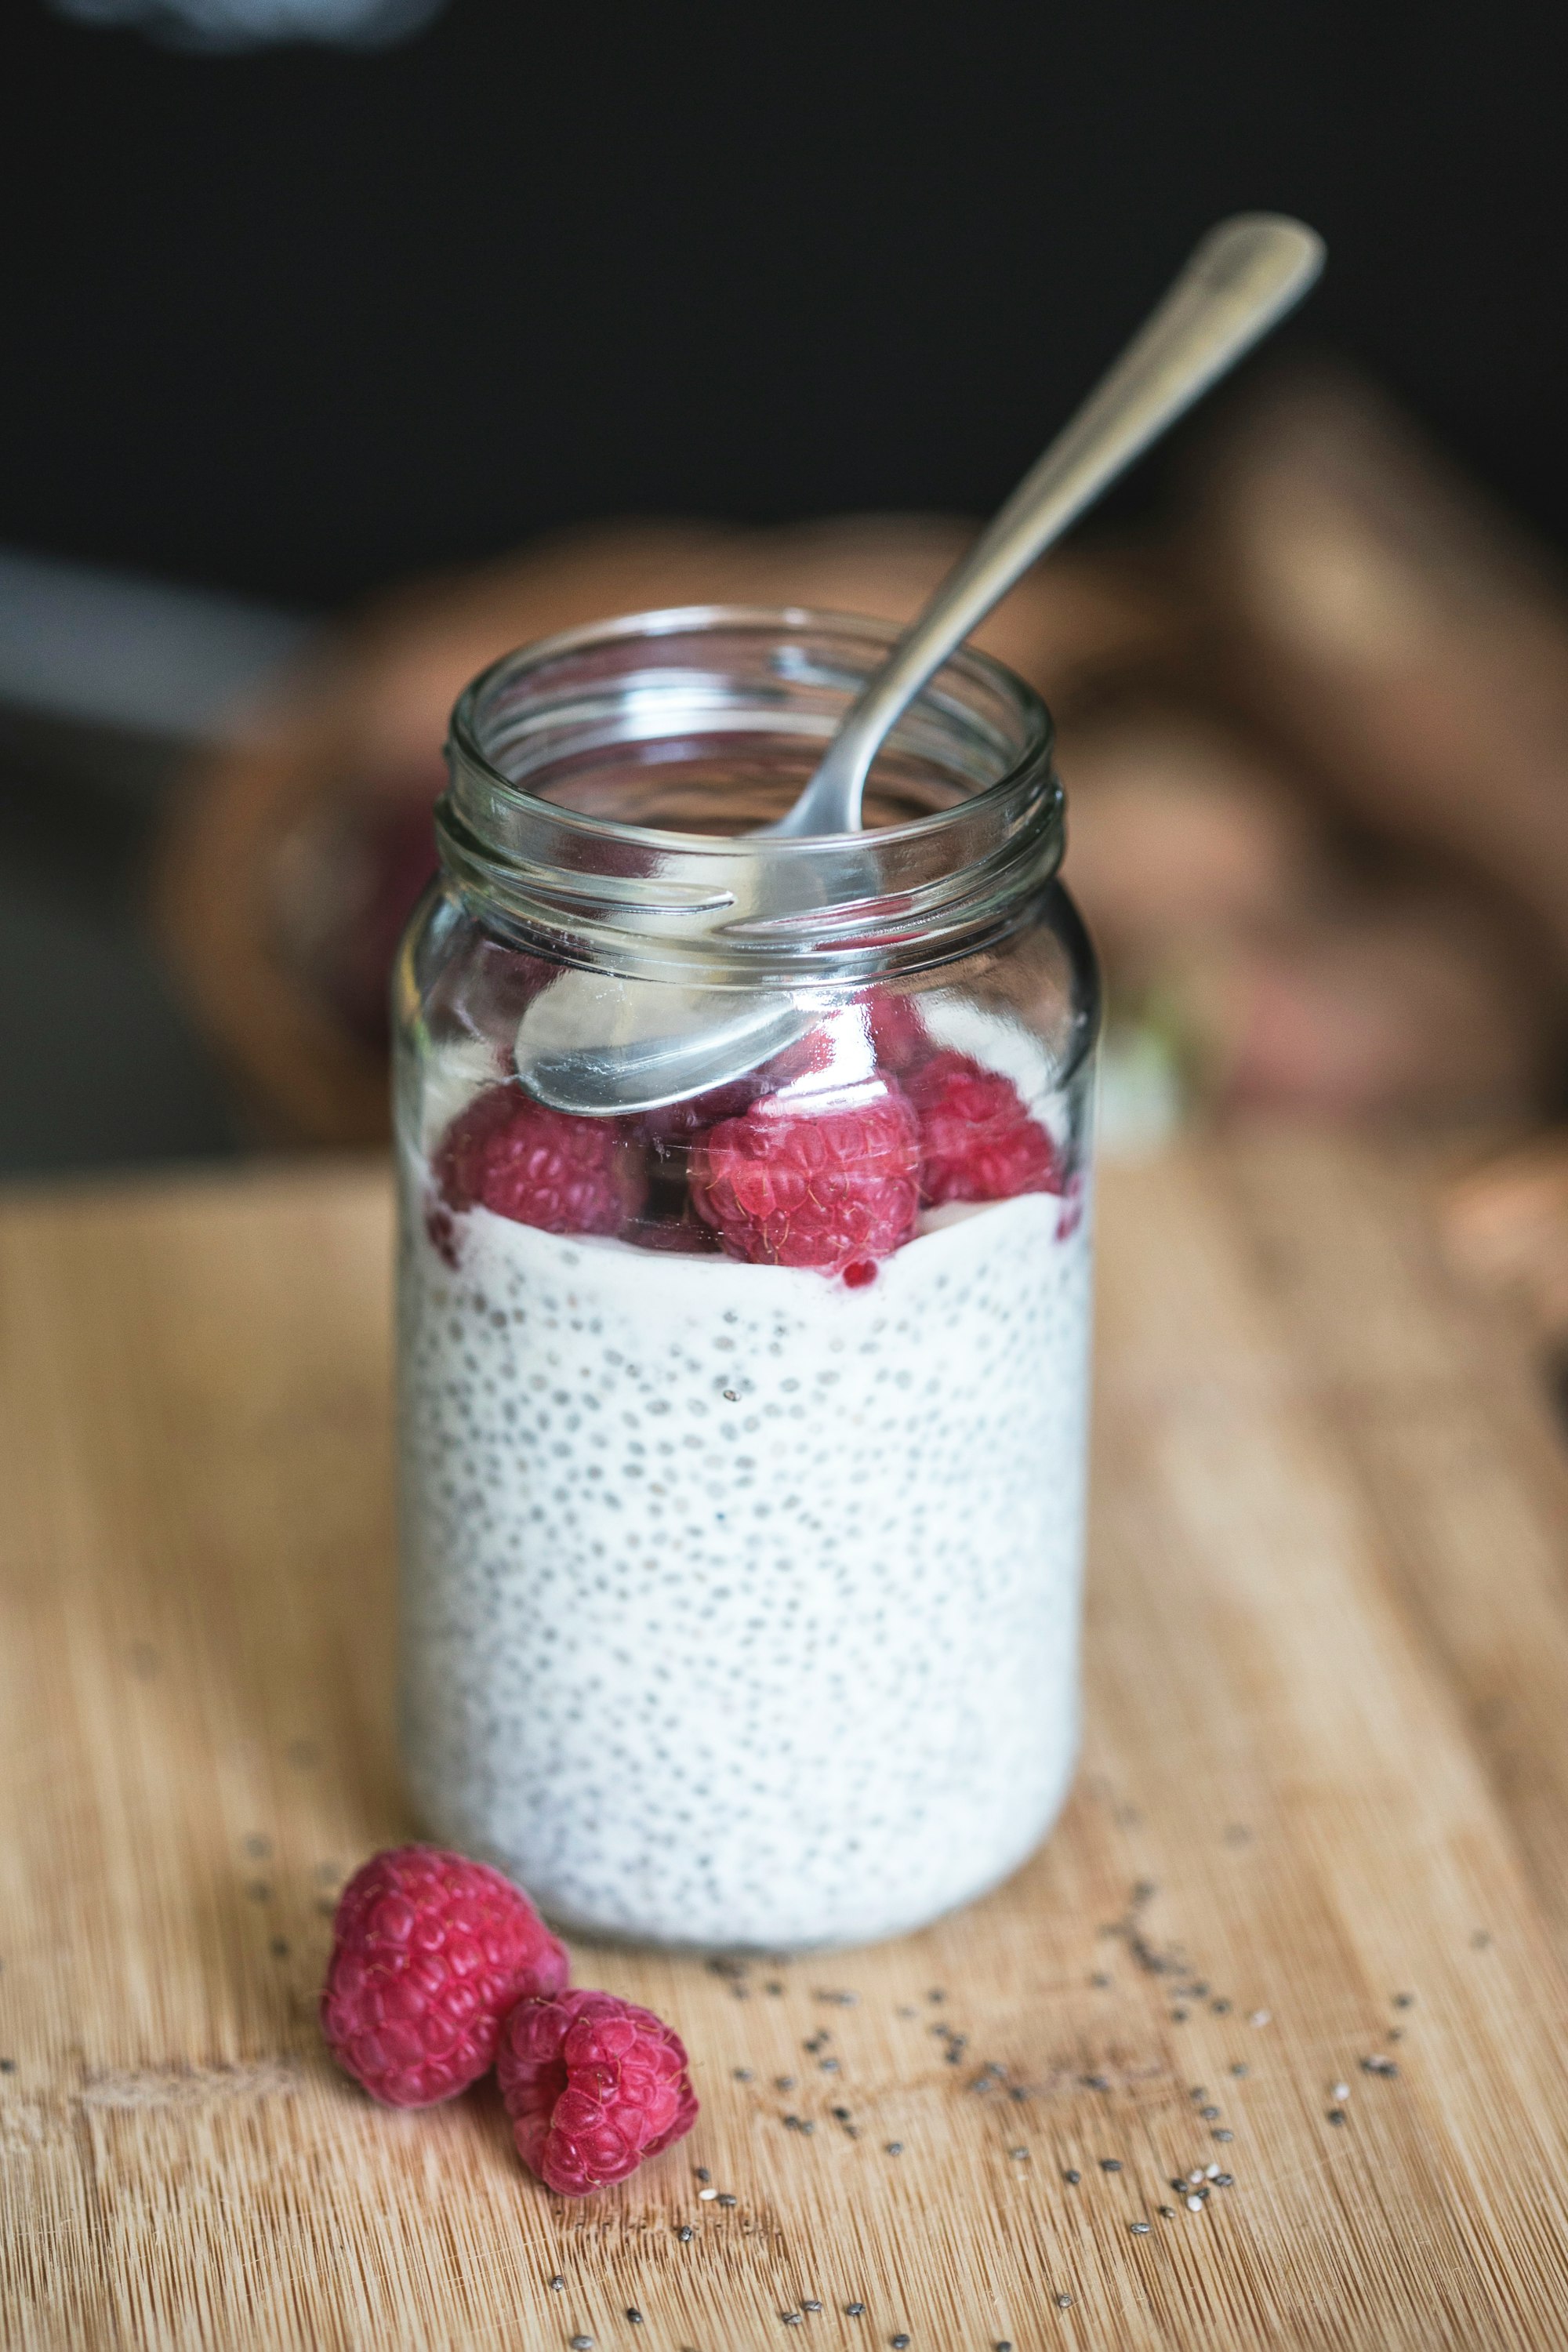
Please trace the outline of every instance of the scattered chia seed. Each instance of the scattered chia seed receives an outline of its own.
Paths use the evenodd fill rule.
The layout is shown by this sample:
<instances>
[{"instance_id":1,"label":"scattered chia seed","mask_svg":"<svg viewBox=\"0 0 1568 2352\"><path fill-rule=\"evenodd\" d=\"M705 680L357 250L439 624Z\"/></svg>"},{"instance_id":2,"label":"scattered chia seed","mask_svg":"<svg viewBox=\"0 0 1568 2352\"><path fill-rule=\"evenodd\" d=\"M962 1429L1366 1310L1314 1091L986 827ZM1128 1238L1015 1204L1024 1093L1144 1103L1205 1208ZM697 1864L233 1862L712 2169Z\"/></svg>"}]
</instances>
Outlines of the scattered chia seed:
<instances>
[{"instance_id":1,"label":"scattered chia seed","mask_svg":"<svg viewBox=\"0 0 1568 2352\"><path fill-rule=\"evenodd\" d=\"M1100 2168L1107 2173L1120 2172L1122 2168L1121 2161L1114 2158L1105 2158L1100 2160Z\"/></svg>"},{"instance_id":2,"label":"scattered chia seed","mask_svg":"<svg viewBox=\"0 0 1568 2352\"><path fill-rule=\"evenodd\" d=\"M1489 1932L1483 1929L1477 1929L1472 1935L1470 1939L1471 1948L1479 1950L1487 1948L1492 1940Z\"/></svg>"},{"instance_id":3,"label":"scattered chia seed","mask_svg":"<svg viewBox=\"0 0 1568 2352\"><path fill-rule=\"evenodd\" d=\"M1327 2111L1327 2119L1331 2126L1343 2126L1347 2119L1345 2112L1342 2108L1336 2106Z\"/></svg>"},{"instance_id":4,"label":"scattered chia seed","mask_svg":"<svg viewBox=\"0 0 1568 2352\"><path fill-rule=\"evenodd\" d=\"M774 2078L774 2088L782 2093L790 2091L796 2087L795 2078L786 2075Z\"/></svg>"},{"instance_id":5,"label":"scattered chia seed","mask_svg":"<svg viewBox=\"0 0 1568 2352\"><path fill-rule=\"evenodd\" d=\"M679 2241L684 2243L692 2242L695 2232L691 2225L684 2224L678 2229L677 2234Z\"/></svg>"},{"instance_id":6,"label":"scattered chia seed","mask_svg":"<svg viewBox=\"0 0 1568 2352\"><path fill-rule=\"evenodd\" d=\"M267 1836L258 1833L253 1833L247 1836L244 1841L245 1852L253 1859L263 1860L269 1857L271 1851L271 1842Z\"/></svg>"},{"instance_id":7,"label":"scattered chia seed","mask_svg":"<svg viewBox=\"0 0 1568 2352\"><path fill-rule=\"evenodd\" d=\"M820 2070L826 2072L837 2072L840 2070L840 2063L837 2058L827 2057L820 2060Z\"/></svg>"},{"instance_id":8,"label":"scattered chia seed","mask_svg":"<svg viewBox=\"0 0 1568 2352\"><path fill-rule=\"evenodd\" d=\"M799 2326L802 2323L801 2314L792 2311L787 2311L780 2314L782 2323L787 2326Z\"/></svg>"},{"instance_id":9,"label":"scattered chia seed","mask_svg":"<svg viewBox=\"0 0 1568 2352\"><path fill-rule=\"evenodd\" d=\"M1390 2042L1396 2042L1404 2039L1402 2028L1395 2027L1389 2029L1386 2038Z\"/></svg>"},{"instance_id":10,"label":"scattered chia seed","mask_svg":"<svg viewBox=\"0 0 1568 2352\"><path fill-rule=\"evenodd\" d=\"M847 2106L838 2105L832 2107L831 2112L835 2118L842 2122L850 2120L851 2111Z\"/></svg>"},{"instance_id":11,"label":"scattered chia seed","mask_svg":"<svg viewBox=\"0 0 1568 2352\"><path fill-rule=\"evenodd\" d=\"M1234 2184L1234 2176L1227 2172L1221 2170L1215 2175L1214 2184L1215 2188L1224 2189Z\"/></svg>"},{"instance_id":12,"label":"scattered chia seed","mask_svg":"<svg viewBox=\"0 0 1568 2352\"><path fill-rule=\"evenodd\" d=\"M1074 2299L1070 2294L1062 2293L1058 2294L1056 2298L1057 2306L1060 2309L1066 2309L1071 2307Z\"/></svg>"},{"instance_id":13,"label":"scattered chia seed","mask_svg":"<svg viewBox=\"0 0 1568 2352\"><path fill-rule=\"evenodd\" d=\"M1212 2012L1218 2015L1228 2014L1232 2008L1232 2002L1228 1999L1220 1998L1214 2000L1211 2004Z\"/></svg>"},{"instance_id":14,"label":"scattered chia seed","mask_svg":"<svg viewBox=\"0 0 1568 2352\"><path fill-rule=\"evenodd\" d=\"M1190 2194L1185 2200L1188 2210L1197 2214L1203 2210L1204 2200L1196 2194Z\"/></svg>"},{"instance_id":15,"label":"scattered chia seed","mask_svg":"<svg viewBox=\"0 0 1568 2352\"><path fill-rule=\"evenodd\" d=\"M1008 2096L1012 2102L1021 2104L1026 2103L1029 2094L1024 2086L1014 2086L1009 2091Z\"/></svg>"},{"instance_id":16,"label":"scattered chia seed","mask_svg":"<svg viewBox=\"0 0 1568 2352\"><path fill-rule=\"evenodd\" d=\"M1129 2225L1130 2234L1140 2235L1150 2234L1151 2225L1145 2221L1135 2221Z\"/></svg>"},{"instance_id":17,"label":"scattered chia seed","mask_svg":"<svg viewBox=\"0 0 1568 2352\"><path fill-rule=\"evenodd\" d=\"M1208 2096L1207 2085L1190 2085L1188 2096L1194 2101L1201 2101Z\"/></svg>"},{"instance_id":18,"label":"scattered chia seed","mask_svg":"<svg viewBox=\"0 0 1568 2352\"><path fill-rule=\"evenodd\" d=\"M700 2183L706 2184L710 2183L711 2179L711 2174L709 2168L702 2167L694 2168L694 2177Z\"/></svg>"},{"instance_id":19,"label":"scattered chia seed","mask_svg":"<svg viewBox=\"0 0 1568 2352\"><path fill-rule=\"evenodd\" d=\"M1212 2122L1217 2120L1221 2112L1218 2107L1211 2104L1206 2104L1200 2107L1199 2112L1203 2119Z\"/></svg>"},{"instance_id":20,"label":"scattered chia seed","mask_svg":"<svg viewBox=\"0 0 1568 2352\"><path fill-rule=\"evenodd\" d=\"M269 1949L274 1958L281 1958L289 1956L289 1942L284 1938L279 1937L271 1939Z\"/></svg>"},{"instance_id":21,"label":"scattered chia seed","mask_svg":"<svg viewBox=\"0 0 1568 2352\"><path fill-rule=\"evenodd\" d=\"M801 2307L804 2313L817 2314L823 2310L823 2305L820 2300L810 2298L803 2299Z\"/></svg>"},{"instance_id":22,"label":"scattered chia seed","mask_svg":"<svg viewBox=\"0 0 1568 2352\"><path fill-rule=\"evenodd\" d=\"M898 2333L889 2339L893 2352L907 2352L910 2342L909 2335L905 2333Z\"/></svg>"},{"instance_id":23,"label":"scattered chia seed","mask_svg":"<svg viewBox=\"0 0 1568 2352\"><path fill-rule=\"evenodd\" d=\"M1161 2219L1170 2220L1177 2218L1177 2209L1169 2205L1162 2204L1158 2209Z\"/></svg>"},{"instance_id":24,"label":"scattered chia seed","mask_svg":"<svg viewBox=\"0 0 1568 2352\"><path fill-rule=\"evenodd\" d=\"M908 2019L915 2017L918 2013L917 2010L910 2006L904 2005L898 2008L896 2013L900 2018Z\"/></svg>"},{"instance_id":25,"label":"scattered chia seed","mask_svg":"<svg viewBox=\"0 0 1568 2352\"><path fill-rule=\"evenodd\" d=\"M1271 2012L1265 2009L1261 2009L1250 2013L1249 2023L1254 2027L1267 2026L1271 2021Z\"/></svg>"},{"instance_id":26,"label":"scattered chia seed","mask_svg":"<svg viewBox=\"0 0 1568 2352\"><path fill-rule=\"evenodd\" d=\"M1064 2180L1068 2185L1078 2186L1081 2180L1081 2174L1077 2168L1070 2168L1063 2172Z\"/></svg>"},{"instance_id":27,"label":"scattered chia seed","mask_svg":"<svg viewBox=\"0 0 1568 2352\"><path fill-rule=\"evenodd\" d=\"M845 2306L845 2315L852 2317L858 2317L864 2315L866 2305L860 2302L852 2302Z\"/></svg>"},{"instance_id":28,"label":"scattered chia seed","mask_svg":"<svg viewBox=\"0 0 1568 2352\"><path fill-rule=\"evenodd\" d=\"M1337 2103L1343 2103L1350 2095L1350 2086L1343 2082L1333 2084L1331 2095L1332 2100Z\"/></svg>"},{"instance_id":29,"label":"scattered chia seed","mask_svg":"<svg viewBox=\"0 0 1568 2352\"><path fill-rule=\"evenodd\" d=\"M1199 1980L1192 1983L1187 1989L1189 1998L1201 2000L1208 1996L1210 1988L1207 1980Z\"/></svg>"},{"instance_id":30,"label":"scattered chia seed","mask_svg":"<svg viewBox=\"0 0 1568 2352\"><path fill-rule=\"evenodd\" d=\"M1152 1899L1157 1892L1157 1886L1152 1882L1144 1880L1137 1883L1132 1888L1131 1900L1134 1906L1144 1905Z\"/></svg>"},{"instance_id":31,"label":"scattered chia seed","mask_svg":"<svg viewBox=\"0 0 1568 2352\"><path fill-rule=\"evenodd\" d=\"M1247 2063L1238 2062L1231 2066L1229 2070L1232 2076L1238 2079L1246 2078L1249 2073L1249 2069Z\"/></svg>"},{"instance_id":32,"label":"scattered chia seed","mask_svg":"<svg viewBox=\"0 0 1568 2352\"><path fill-rule=\"evenodd\" d=\"M548 2283L551 2290L557 2293L563 2292L565 2284L563 2277L560 2274L554 2274Z\"/></svg>"},{"instance_id":33,"label":"scattered chia seed","mask_svg":"<svg viewBox=\"0 0 1568 2352\"><path fill-rule=\"evenodd\" d=\"M1363 2057L1360 2063L1363 2071L1368 2074L1391 2078L1397 2077L1398 2068L1394 2061L1380 2055Z\"/></svg>"},{"instance_id":34,"label":"scattered chia seed","mask_svg":"<svg viewBox=\"0 0 1568 2352\"><path fill-rule=\"evenodd\" d=\"M1393 2006L1399 2010L1408 2010L1415 2005L1415 1996L1409 1992L1401 1992L1393 1996Z\"/></svg>"},{"instance_id":35,"label":"scattered chia seed","mask_svg":"<svg viewBox=\"0 0 1568 2352\"><path fill-rule=\"evenodd\" d=\"M903 2153L903 2143L896 2141L887 2143L885 2152L890 2156L896 2157Z\"/></svg>"},{"instance_id":36,"label":"scattered chia seed","mask_svg":"<svg viewBox=\"0 0 1568 2352\"><path fill-rule=\"evenodd\" d=\"M1091 2074L1082 2078L1085 2087L1102 2093L1109 2093L1112 2087L1110 2078L1101 2074Z\"/></svg>"},{"instance_id":37,"label":"scattered chia seed","mask_svg":"<svg viewBox=\"0 0 1568 2352\"><path fill-rule=\"evenodd\" d=\"M1188 2021L1189 2011L1184 2008L1175 2008L1170 2013L1171 2021L1174 2022L1184 2022Z\"/></svg>"},{"instance_id":38,"label":"scattered chia seed","mask_svg":"<svg viewBox=\"0 0 1568 2352\"><path fill-rule=\"evenodd\" d=\"M743 2083L751 2083L754 2078L753 2071L745 2067L739 2067L733 2070L733 2080Z\"/></svg>"},{"instance_id":39,"label":"scattered chia seed","mask_svg":"<svg viewBox=\"0 0 1568 2352\"><path fill-rule=\"evenodd\" d=\"M944 1989L930 1989L927 1997L929 2002L935 2003L940 2003L945 2000L946 1996Z\"/></svg>"},{"instance_id":40,"label":"scattered chia seed","mask_svg":"<svg viewBox=\"0 0 1568 2352\"><path fill-rule=\"evenodd\" d=\"M1217 2143L1230 2143L1234 2137L1234 2132L1228 2128L1219 2128L1213 2131L1211 2137Z\"/></svg>"},{"instance_id":41,"label":"scattered chia seed","mask_svg":"<svg viewBox=\"0 0 1568 2352\"><path fill-rule=\"evenodd\" d=\"M1090 1982L1091 1986L1096 1989L1110 1989L1112 1980L1109 1974L1102 1972L1097 1972L1091 1976Z\"/></svg>"},{"instance_id":42,"label":"scattered chia seed","mask_svg":"<svg viewBox=\"0 0 1568 2352\"><path fill-rule=\"evenodd\" d=\"M1218 2178L1221 2168L1216 2163L1211 2163L1205 2168L1205 2178L1212 2182Z\"/></svg>"},{"instance_id":43,"label":"scattered chia seed","mask_svg":"<svg viewBox=\"0 0 1568 2352\"><path fill-rule=\"evenodd\" d=\"M733 2194L721 2193L716 2200L721 2208L732 2209L738 2206L738 2200Z\"/></svg>"},{"instance_id":44,"label":"scattered chia seed","mask_svg":"<svg viewBox=\"0 0 1568 2352\"><path fill-rule=\"evenodd\" d=\"M1009 2152L1010 2158L1016 2161L1029 2161L1029 2149L1020 2147L1012 2148Z\"/></svg>"},{"instance_id":45,"label":"scattered chia seed","mask_svg":"<svg viewBox=\"0 0 1568 2352\"><path fill-rule=\"evenodd\" d=\"M639 2326L643 2324L643 2315L637 2307L627 2307L625 2315L628 2323L635 2326Z\"/></svg>"},{"instance_id":46,"label":"scattered chia seed","mask_svg":"<svg viewBox=\"0 0 1568 2352\"><path fill-rule=\"evenodd\" d=\"M594 2339L588 2335L576 2335L570 2339L571 2352L594 2352Z\"/></svg>"}]
</instances>

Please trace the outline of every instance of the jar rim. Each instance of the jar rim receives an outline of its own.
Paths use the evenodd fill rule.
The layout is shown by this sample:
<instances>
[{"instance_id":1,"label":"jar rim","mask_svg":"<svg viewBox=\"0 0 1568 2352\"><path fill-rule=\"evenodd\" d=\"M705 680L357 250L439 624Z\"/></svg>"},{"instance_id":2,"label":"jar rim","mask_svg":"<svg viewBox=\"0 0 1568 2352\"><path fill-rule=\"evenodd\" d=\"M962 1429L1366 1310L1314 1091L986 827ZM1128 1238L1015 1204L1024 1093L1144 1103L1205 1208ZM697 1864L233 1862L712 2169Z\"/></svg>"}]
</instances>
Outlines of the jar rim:
<instances>
[{"instance_id":1,"label":"jar rim","mask_svg":"<svg viewBox=\"0 0 1568 2352\"><path fill-rule=\"evenodd\" d=\"M689 849L710 842L730 848L737 836L657 828L568 809L546 800L507 773L486 751L476 721L480 704L503 677L517 683L565 656L642 636L651 640L725 629L851 631L877 638L890 649L903 633L903 625L885 618L824 607L710 604L648 609L575 625L502 654L479 672L458 697L449 719L449 739L494 784L591 832L613 838L629 835ZM1003 794L1022 771L1053 753L1056 730L1050 711L1035 688L998 659L966 642L944 663L910 707L915 709L941 678L954 672L971 672L1005 698L1037 731L1007 770L976 793L949 806L875 831L879 839L939 831L989 794ZM837 836L779 836L746 835L748 848L772 855L799 851Z\"/></svg>"},{"instance_id":2,"label":"jar rim","mask_svg":"<svg viewBox=\"0 0 1568 2352\"><path fill-rule=\"evenodd\" d=\"M1000 661L965 646L940 667L889 735L889 747L915 753L958 788L951 803L855 833L803 836L679 831L574 808L537 793L527 779L581 755L712 732L812 740L824 750L844 710L901 632L889 621L796 606L708 604L656 609L576 626L500 656L466 687L453 709L447 747L451 782L437 811L442 860L458 888L522 928L542 927L554 951L586 961L633 957L644 971L695 956L720 984L779 961L804 981L805 966L920 961L922 948L945 961L960 938L994 925L1027 889L1054 877L1064 848L1063 794L1050 761L1055 730L1044 701ZM683 643L699 659L659 659L659 649ZM699 657L705 639L716 648L707 669Z\"/></svg>"}]
</instances>

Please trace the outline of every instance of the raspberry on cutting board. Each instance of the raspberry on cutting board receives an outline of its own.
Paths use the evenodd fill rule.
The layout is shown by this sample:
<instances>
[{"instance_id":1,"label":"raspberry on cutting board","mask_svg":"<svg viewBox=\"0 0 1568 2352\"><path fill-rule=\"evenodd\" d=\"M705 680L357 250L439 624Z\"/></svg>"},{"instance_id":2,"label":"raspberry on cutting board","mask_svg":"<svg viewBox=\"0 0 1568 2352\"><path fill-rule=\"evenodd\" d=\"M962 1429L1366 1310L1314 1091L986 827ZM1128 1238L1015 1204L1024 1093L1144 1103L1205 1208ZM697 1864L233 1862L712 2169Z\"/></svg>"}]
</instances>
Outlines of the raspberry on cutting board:
<instances>
[{"instance_id":1,"label":"raspberry on cutting board","mask_svg":"<svg viewBox=\"0 0 1568 2352\"><path fill-rule=\"evenodd\" d=\"M687 2053L679 2036L647 2010L602 1991L574 1990L521 2002L505 2021L497 2054L498 2079L520 2154L527 2167L560 2195L579 2196L622 2179L691 2129L699 2106L687 2073Z\"/></svg>"},{"instance_id":2,"label":"raspberry on cutting board","mask_svg":"<svg viewBox=\"0 0 1568 2352\"><path fill-rule=\"evenodd\" d=\"M846 1275L872 1266L914 1235L919 1207L919 1142L914 1115L901 1092L892 1087L865 1102L816 1110L786 1108L781 1097L765 1097L739 1117L721 1120L692 1144L689 1176L692 1201L700 1215L716 1230L725 1252L740 1259Z\"/></svg>"},{"instance_id":3,"label":"raspberry on cutting board","mask_svg":"<svg viewBox=\"0 0 1568 2352\"><path fill-rule=\"evenodd\" d=\"M1061 1192L1064 1180L1060 1157L1050 1135L1030 1114L1012 1080L958 1051L940 1051L905 1080L919 1120L921 1198L929 1204L1003 1200L1031 1192Z\"/></svg>"},{"instance_id":4,"label":"raspberry on cutting board","mask_svg":"<svg viewBox=\"0 0 1568 2352\"><path fill-rule=\"evenodd\" d=\"M575 1117L541 1105L510 1085L479 1093L452 1121L437 1153L434 1173L447 1209L460 1213L479 1203L501 1216L555 1234L616 1234L641 1204L647 1188L640 1148L626 1133L619 1120Z\"/></svg>"},{"instance_id":5,"label":"raspberry on cutting board","mask_svg":"<svg viewBox=\"0 0 1568 2352\"><path fill-rule=\"evenodd\" d=\"M323 2034L338 2063L379 2102L401 2107L423 2106L453 2096L483 2075L493 2062L502 2019L519 2000L563 1989L571 1973L568 1957L521 1890L491 1867L438 1849L416 1845L381 1852L359 1869L345 1886L335 1915L333 1948L320 2008Z\"/></svg>"}]
</instances>

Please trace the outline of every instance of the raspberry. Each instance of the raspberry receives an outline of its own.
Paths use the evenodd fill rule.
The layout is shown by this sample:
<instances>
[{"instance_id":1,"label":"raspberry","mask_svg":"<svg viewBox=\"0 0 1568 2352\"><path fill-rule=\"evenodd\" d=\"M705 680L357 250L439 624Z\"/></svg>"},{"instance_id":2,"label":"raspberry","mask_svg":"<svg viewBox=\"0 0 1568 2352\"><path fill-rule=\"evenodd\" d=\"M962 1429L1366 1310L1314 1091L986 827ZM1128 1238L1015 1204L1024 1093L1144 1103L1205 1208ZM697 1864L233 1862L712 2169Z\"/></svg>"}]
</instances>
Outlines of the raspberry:
<instances>
[{"instance_id":1,"label":"raspberry","mask_svg":"<svg viewBox=\"0 0 1568 2352\"><path fill-rule=\"evenodd\" d=\"M1064 1177L1057 1149L1046 1129L1030 1117L1012 1080L957 1052L944 1051L935 1055L908 1082L920 1123L922 1197L928 1203L1000 1200L1028 1192L1061 1191Z\"/></svg>"},{"instance_id":2,"label":"raspberry","mask_svg":"<svg viewBox=\"0 0 1568 2352\"><path fill-rule=\"evenodd\" d=\"M933 1049L915 1001L890 988L879 988L872 992L867 1004L867 1016L878 1063L882 1067L901 1075L917 1066Z\"/></svg>"},{"instance_id":3,"label":"raspberry","mask_svg":"<svg viewBox=\"0 0 1568 2352\"><path fill-rule=\"evenodd\" d=\"M626 2178L646 2160L687 2133L699 2107L687 2072L687 2053L679 2038L649 2011L605 1992L577 1990L521 2001L505 2021L497 2055L498 2079L519 2152L529 2168L560 2195L577 2196Z\"/></svg>"},{"instance_id":4,"label":"raspberry","mask_svg":"<svg viewBox=\"0 0 1568 2352\"><path fill-rule=\"evenodd\" d=\"M450 1124L437 1157L435 1176L447 1207L459 1213L479 1203L500 1215L556 1234L616 1234L643 1202L645 1185L641 1156L616 1121L577 1117L550 1109L509 1086L481 1092Z\"/></svg>"},{"instance_id":5,"label":"raspberry","mask_svg":"<svg viewBox=\"0 0 1568 2352\"><path fill-rule=\"evenodd\" d=\"M637 1122L640 1132L660 1153L689 1142L701 1131L719 1121L745 1113L765 1083L747 1076L710 1091L641 1114Z\"/></svg>"},{"instance_id":6,"label":"raspberry","mask_svg":"<svg viewBox=\"0 0 1568 2352\"><path fill-rule=\"evenodd\" d=\"M716 1229L726 1253L737 1258L836 1273L884 1257L911 1237L919 1211L918 1137L914 1116L901 1092L891 1090L863 1106L811 1111L785 1109L775 1097L758 1103L740 1118L722 1120L693 1144L690 1163L691 1197L700 1215Z\"/></svg>"},{"instance_id":7,"label":"raspberry","mask_svg":"<svg viewBox=\"0 0 1568 2352\"><path fill-rule=\"evenodd\" d=\"M378 2101L403 2108L426 2105L456 2095L484 2074L492 2063L501 2020L519 1999L558 1991L569 1980L568 1957L520 1890L496 1870L448 1852L416 1845L379 1853L350 1878L337 1907L333 1948L321 2004L322 2033L341 2065Z\"/></svg>"}]
</instances>

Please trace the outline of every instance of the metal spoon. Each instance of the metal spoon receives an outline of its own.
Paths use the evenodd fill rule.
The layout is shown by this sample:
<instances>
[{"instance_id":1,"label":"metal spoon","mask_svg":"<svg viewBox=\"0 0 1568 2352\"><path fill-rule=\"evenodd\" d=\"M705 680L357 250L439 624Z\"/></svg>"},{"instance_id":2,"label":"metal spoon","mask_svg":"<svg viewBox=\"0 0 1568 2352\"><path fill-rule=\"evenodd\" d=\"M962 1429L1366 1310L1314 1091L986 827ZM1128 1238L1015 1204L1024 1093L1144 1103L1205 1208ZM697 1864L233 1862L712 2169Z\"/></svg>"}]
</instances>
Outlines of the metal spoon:
<instances>
[{"instance_id":1,"label":"metal spoon","mask_svg":"<svg viewBox=\"0 0 1568 2352\"><path fill-rule=\"evenodd\" d=\"M1325 248L1314 231L1283 215L1238 215L1204 237L1158 308L853 701L811 780L771 835L796 838L842 835L858 830L865 783L879 746L922 688L1020 576L1107 487L1304 295L1321 269ZM780 990L728 1001L718 992L619 982L602 974L566 972L533 1003L519 1028L515 1066L530 1091L553 1108L598 1117L660 1107L734 1080L802 1034L819 1015Z\"/></svg>"}]
</instances>

